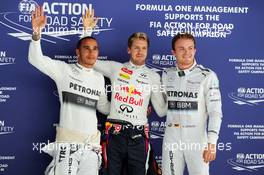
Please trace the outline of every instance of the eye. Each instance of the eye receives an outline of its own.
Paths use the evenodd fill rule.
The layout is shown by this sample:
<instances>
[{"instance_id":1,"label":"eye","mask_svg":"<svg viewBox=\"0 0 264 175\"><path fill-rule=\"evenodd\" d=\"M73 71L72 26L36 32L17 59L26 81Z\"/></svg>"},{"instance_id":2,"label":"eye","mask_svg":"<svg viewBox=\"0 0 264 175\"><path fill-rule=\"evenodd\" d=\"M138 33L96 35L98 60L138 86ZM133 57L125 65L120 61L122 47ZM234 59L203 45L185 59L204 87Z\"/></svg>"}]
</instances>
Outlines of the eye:
<instances>
[{"instance_id":1,"label":"eye","mask_svg":"<svg viewBox=\"0 0 264 175\"><path fill-rule=\"evenodd\" d=\"M93 47L93 50L96 51L98 50L98 47Z\"/></svg>"}]
</instances>

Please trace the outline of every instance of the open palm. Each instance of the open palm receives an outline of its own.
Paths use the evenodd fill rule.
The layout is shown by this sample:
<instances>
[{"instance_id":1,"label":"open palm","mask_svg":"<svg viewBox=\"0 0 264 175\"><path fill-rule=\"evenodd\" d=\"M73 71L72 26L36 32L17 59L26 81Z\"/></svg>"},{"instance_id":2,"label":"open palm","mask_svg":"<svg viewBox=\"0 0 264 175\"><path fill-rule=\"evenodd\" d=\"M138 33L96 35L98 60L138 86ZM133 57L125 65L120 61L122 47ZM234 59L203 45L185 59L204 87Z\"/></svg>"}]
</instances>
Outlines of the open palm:
<instances>
[{"instance_id":1,"label":"open palm","mask_svg":"<svg viewBox=\"0 0 264 175\"><path fill-rule=\"evenodd\" d=\"M83 26L85 31L86 30L92 29L96 26L98 19L99 18L95 18L94 15L94 10L93 8L91 12L88 8L85 13L82 17L83 21Z\"/></svg>"},{"instance_id":2,"label":"open palm","mask_svg":"<svg viewBox=\"0 0 264 175\"><path fill-rule=\"evenodd\" d=\"M47 22L47 19L45 15L44 14L42 7L40 7L38 6L32 13L31 18L32 16L32 27L33 33L37 34L41 34L40 33L42 29L43 28L44 28Z\"/></svg>"}]
</instances>

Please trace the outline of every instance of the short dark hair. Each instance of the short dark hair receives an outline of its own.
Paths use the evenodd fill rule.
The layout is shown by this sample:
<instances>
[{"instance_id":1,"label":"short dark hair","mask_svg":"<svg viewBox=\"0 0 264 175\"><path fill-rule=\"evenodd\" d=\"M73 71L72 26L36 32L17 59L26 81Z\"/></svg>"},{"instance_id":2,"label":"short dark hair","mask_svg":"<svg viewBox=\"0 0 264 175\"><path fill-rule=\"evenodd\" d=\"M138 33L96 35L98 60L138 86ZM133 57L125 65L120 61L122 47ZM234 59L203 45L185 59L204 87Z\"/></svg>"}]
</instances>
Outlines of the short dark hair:
<instances>
[{"instance_id":1,"label":"short dark hair","mask_svg":"<svg viewBox=\"0 0 264 175\"><path fill-rule=\"evenodd\" d=\"M128 39L128 46L130 49L132 45L134 40L136 39L140 39L148 41L147 42L148 47L149 47L150 43L149 39L146 33L141 32L137 32L135 33L134 33L131 35L130 36Z\"/></svg>"},{"instance_id":2,"label":"short dark hair","mask_svg":"<svg viewBox=\"0 0 264 175\"><path fill-rule=\"evenodd\" d=\"M77 42L76 49L79 49L81 46L83 40L90 39L95 40L97 42L96 38L95 38L91 36L87 36L82 38Z\"/></svg>"},{"instance_id":3,"label":"short dark hair","mask_svg":"<svg viewBox=\"0 0 264 175\"><path fill-rule=\"evenodd\" d=\"M194 47L196 47L196 43L195 39L193 35L189 33L179 33L173 37L172 40L171 44L172 48L172 50L175 50L175 44L177 40L182 39L189 39L193 41L194 43Z\"/></svg>"}]
</instances>

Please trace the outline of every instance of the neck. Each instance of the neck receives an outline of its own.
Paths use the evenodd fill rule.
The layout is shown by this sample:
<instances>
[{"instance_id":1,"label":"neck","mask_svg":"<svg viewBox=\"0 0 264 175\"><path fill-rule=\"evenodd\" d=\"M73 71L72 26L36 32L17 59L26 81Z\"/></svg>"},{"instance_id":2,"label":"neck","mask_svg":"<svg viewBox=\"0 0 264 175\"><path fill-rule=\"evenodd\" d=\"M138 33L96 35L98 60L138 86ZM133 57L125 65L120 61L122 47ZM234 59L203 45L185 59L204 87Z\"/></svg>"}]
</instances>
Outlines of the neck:
<instances>
[{"instance_id":1,"label":"neck","mask_svg":"<svg viewBox=\"0 0 264 175\"><path fill-rule=\"evenodd\" d=\"M137 63L132 60L134 59L130 59L130 63L135 66L140 67L144 65L144 63L140 64Z\"/></svg>"},{"instance_id":2,"label":"neck","mask_svg":"<svg viewBox=\"0 0 264 175\"><path fill-rule=\"evenodd\" d=\"M78 64L87 69L92 69L94 65L89 65L91 64L87 65L89 64L85 64L78 62Z\"/></svg>"},{"instance_id":3,"label":"neck","mask_svg":"<svg viewBox=\"0 0 264 175\"><path fill-rule=\"evenodd\" d=\"M180 70L184 70L189 69L192 65L185 66L183 65L178 65L178 67Z\"/></svg>"},{"instance_id":4,"label":"neck","mask_svg":"<svg viewBox=\"0 0 264 175\"><path fill-rule=\"evenodd\" d=\"M192 64L188 65L177 65L177 67L181 70L185 70L190 68L194 65L194 61Z\"/></svg>"}]
</instances>

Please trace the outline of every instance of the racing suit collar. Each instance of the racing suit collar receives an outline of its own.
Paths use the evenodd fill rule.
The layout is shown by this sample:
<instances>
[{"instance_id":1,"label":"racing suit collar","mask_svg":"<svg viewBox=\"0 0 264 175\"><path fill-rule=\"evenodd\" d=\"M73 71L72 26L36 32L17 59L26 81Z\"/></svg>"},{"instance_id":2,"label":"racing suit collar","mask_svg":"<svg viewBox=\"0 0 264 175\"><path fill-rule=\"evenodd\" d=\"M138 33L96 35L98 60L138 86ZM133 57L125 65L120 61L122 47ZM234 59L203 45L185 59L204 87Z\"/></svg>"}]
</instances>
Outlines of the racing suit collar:
<instances>
[{"instance_id":1,"label":"racing suit collar","mask_svg":"<svg viewBox=\"0 0 264 175\"><path fill-rule=\"evenodd\" d=\"M196 60L194 60L194 62L192 66L190 68L182 70L177 66L176 69L178 73L179 76L181 77L187 75L195 68L197 64Z\"/></svg>"},{"instance_id":2,"label":"racing suit collar","mask_svg":"<svg viewBox=\"0 0 264 175\"><path fill-rule=\"evenodd\" d=\"M92 72L93 70L93 68L87 68L83 66L78 63L76 63L76 67L87 72Z\"/></svg>"},{"instance_id":3,"label":"racing suit collar","mask_svg":"<svg viewBox=\"0 0 264 175\"><path fill-rule=\"evenodd\" d=\"M134 64L133 64L130 60L128 65L132 68L135 69L144 68L145 66L145 64L139 66Z\"/></svg>"}]
</instances>

